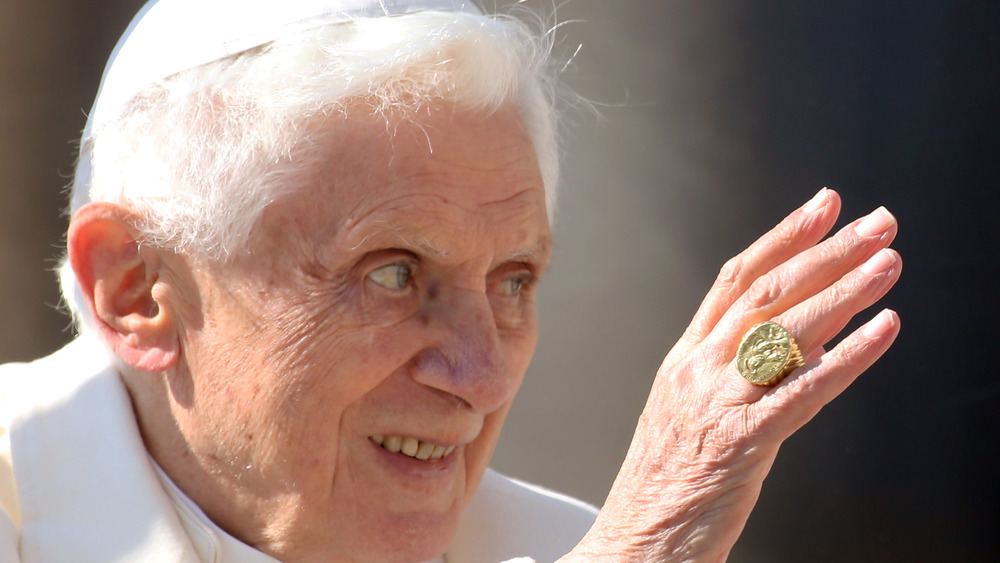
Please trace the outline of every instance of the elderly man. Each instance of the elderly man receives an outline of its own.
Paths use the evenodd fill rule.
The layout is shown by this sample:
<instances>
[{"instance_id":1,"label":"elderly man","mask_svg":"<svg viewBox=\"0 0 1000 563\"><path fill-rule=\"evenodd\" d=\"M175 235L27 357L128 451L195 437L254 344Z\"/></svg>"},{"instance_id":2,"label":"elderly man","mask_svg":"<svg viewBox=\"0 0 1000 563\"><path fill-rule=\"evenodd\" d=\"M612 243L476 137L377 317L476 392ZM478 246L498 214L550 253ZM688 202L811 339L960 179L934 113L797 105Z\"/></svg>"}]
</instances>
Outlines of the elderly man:
<instances>
[{"instance_id":1,"label":"elderly man","mask_svg":"<svg viewBox=\"0 0 1000 563\"><path fill-rule=\"evenodd\" d=\"M726 266L692 323L661 367L625 463L600 514L583 503L502 477L486 467L537 342L534 292L551 256L550 220L558 176L553 85L546 41L512 19L487 17L465 0L284 0L152 0L137 16L111 57L81 144L63 274L64 293L79 318L80 338L48 359L2 369L0 405L0 558L4 561L501 561L523 556L539 560L720 560L735 542L780 444L881 355L899 332L896 314L885 310L827 352L823 347L856 313L878 300L899 277L900 259L888 246L897 231L892 216L881 208L822 242L840 210L838 195L825 189Z\"/></svg>"}]
</instances>

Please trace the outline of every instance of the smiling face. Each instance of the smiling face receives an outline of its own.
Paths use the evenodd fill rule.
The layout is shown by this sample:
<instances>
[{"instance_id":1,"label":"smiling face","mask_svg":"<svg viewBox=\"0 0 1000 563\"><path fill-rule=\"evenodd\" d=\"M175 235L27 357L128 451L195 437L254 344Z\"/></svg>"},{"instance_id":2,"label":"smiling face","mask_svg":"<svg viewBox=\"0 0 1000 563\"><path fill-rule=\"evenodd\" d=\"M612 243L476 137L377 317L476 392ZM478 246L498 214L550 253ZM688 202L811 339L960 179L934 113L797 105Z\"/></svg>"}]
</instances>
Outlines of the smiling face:
<instances>
[{"instance_id":1,"label":"smiling face","mask_svg":"<svg viewBox=\"0 0 1000 563\"><path fill-rule=\"evenodd\" d=\"M535 284L549 261L551 246L543 187L532 145L517 113L505 110L488 117L455 110L434 110L414 124L352 115L309 124L327 132L314 147L322 164L296 180L295 192L266 209L250 255L223 266L200 265L177 256L166 264L176 283L164 298L176 313L184 357L167 379L172 416L185 451L179 454L168 443L149 444L155 458L211 518L242 540L287 561L421 561L442 554L453 537L460 513L477 487L499 437L502 424L526 370L536 344Z\"/></svg>"}]
</instances>

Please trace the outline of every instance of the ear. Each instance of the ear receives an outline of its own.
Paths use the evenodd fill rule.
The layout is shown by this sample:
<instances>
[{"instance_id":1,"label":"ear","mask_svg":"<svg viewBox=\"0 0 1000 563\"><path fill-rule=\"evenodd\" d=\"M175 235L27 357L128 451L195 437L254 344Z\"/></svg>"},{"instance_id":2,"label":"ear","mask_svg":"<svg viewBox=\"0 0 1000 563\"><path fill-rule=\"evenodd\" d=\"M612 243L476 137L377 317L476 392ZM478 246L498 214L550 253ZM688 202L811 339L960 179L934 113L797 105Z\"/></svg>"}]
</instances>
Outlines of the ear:
<instances>
[{"instance_id":1,"label":"ear","mask_svg":"<svg viewBox=\"0 0 1000 563\"><path fill-rule=\"evenodd\" d=\"M118 357L134 368L147 372L161 372L174 365L179 358L179 340L169 307L157 301L153 289L158 280L159 253L153 248L140 249L134 227L134 214L122 207L111 203L88 203L73 215L67 234L67 245L69 261L100 333Z\"/></svg>"}]
</instances>

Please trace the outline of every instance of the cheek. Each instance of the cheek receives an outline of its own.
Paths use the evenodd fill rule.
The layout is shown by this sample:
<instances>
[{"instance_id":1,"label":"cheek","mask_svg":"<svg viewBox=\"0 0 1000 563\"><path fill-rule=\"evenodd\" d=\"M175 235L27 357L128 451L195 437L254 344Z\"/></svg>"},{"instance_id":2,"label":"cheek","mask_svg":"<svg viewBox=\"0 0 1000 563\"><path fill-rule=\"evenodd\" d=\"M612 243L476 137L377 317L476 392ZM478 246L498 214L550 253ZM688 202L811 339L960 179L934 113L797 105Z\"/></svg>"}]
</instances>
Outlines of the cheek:
<instances>
[{"instance_id":1,"label":"cheek","mask_svg":"<svg viewBox=\"0 0 1000 563\"><path fill-rule=\"evenodd\" d=\"M309 434L318 432L315 428L330 428L333 423L330 419L358 401L408 362L420 350L419 337L411 332L416 322L372 324L370 317L357 314L357 308L349 302L339 302L328 306L302 305L286 307L283 314L264 325L269 336L255 348L264 352L256 355L270 381L269 385L285 398L279 406L284 420L301 420L314 428Z\"/></svg>"},{"instance_id":2,"label":"cheek","mask_svg":"<svg viewBox=\"0 0 1000 563\"><path fill-rule=\"evenodd\" d=\"M466 471L465 499L471 499L476 490L488 466L500 437L503 425L512 403L508 404L486 417L480 436L467 449L465 453Z\"/></svg>"},{"instance_id":3,"label":"cheek","mask_svg":"<svg viewBox=\"0 0 1000 563\"><path fill-rule=\"evenodd\" d=\"M275 360L279 371L292 371L303 363L328 372L338 369L369 367L373 364L400 363L404 361L399 344L407 339L398 337L417 317L421 305L416 294L403 298L389 298L382 292L370 288L364 279L343 279L336 282L323 281L299 282L290 290L279 292L269 300L267 313L261 322L277 339Z\"/></svg>"},{"instance_id":4,"label":"cheek","mask_svg":"<svg viewBox=\"0 0 1000 563\"><path fill-rule=\"evenodd\" d=\"M206 315L206 324L188 341L189 363L195 387L192 399L198 411L213 422L214 431L240 435L239 440L252 440L262 447L279 440L293 447L297 444L331 439L344 406L361 393L366 383L356 376L344 351L363 349L363 334L330 320L342 317L337 310L296 306L274 307L276 300L271 300L269 304L253 314L231 314L239 309L231 307L219 315ZM283 315L271 313L276 309L283 309Z\"/></svg>"},{"instance_id":5,"label":"cheek","mask_svg":"<svg viewBox=\"0 0 1000 563\"><path fill-rule=\"evenodd\" d=\"M538 329L537 324L532 317L531 322L527 322L515 329L499 331L502 349L507 362L508 367L519 388L521 383L535 352L538 338Z\"/></svg>"}]
</instances>

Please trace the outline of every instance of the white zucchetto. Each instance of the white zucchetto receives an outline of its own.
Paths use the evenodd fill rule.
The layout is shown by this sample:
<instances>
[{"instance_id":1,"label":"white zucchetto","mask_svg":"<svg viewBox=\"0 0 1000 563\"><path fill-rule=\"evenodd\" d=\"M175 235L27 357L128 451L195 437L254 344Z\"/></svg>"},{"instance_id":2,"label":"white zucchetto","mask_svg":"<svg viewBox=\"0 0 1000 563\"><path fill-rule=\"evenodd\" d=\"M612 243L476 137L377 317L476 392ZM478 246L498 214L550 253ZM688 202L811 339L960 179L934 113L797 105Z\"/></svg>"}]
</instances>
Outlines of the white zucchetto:
<instances>
[{"instance_id":1,"label":"white zucchetto","mask_svg":"<svg viewBox=\"0 0 1000 563\"><path fill-rule=\"evenodd\" d=\"M468 0L150 0L136 15L118 42L106 65L98 92L81 139L81 152L73 184L71 213L88 203L91 168L88 140L98 126L118 117L124 106L143 89L176 73L218 60L268 43L282 36L325 25L348 22L360 18L391 16L430 10L482 13Z\"/></svg>"}]
</instances>

